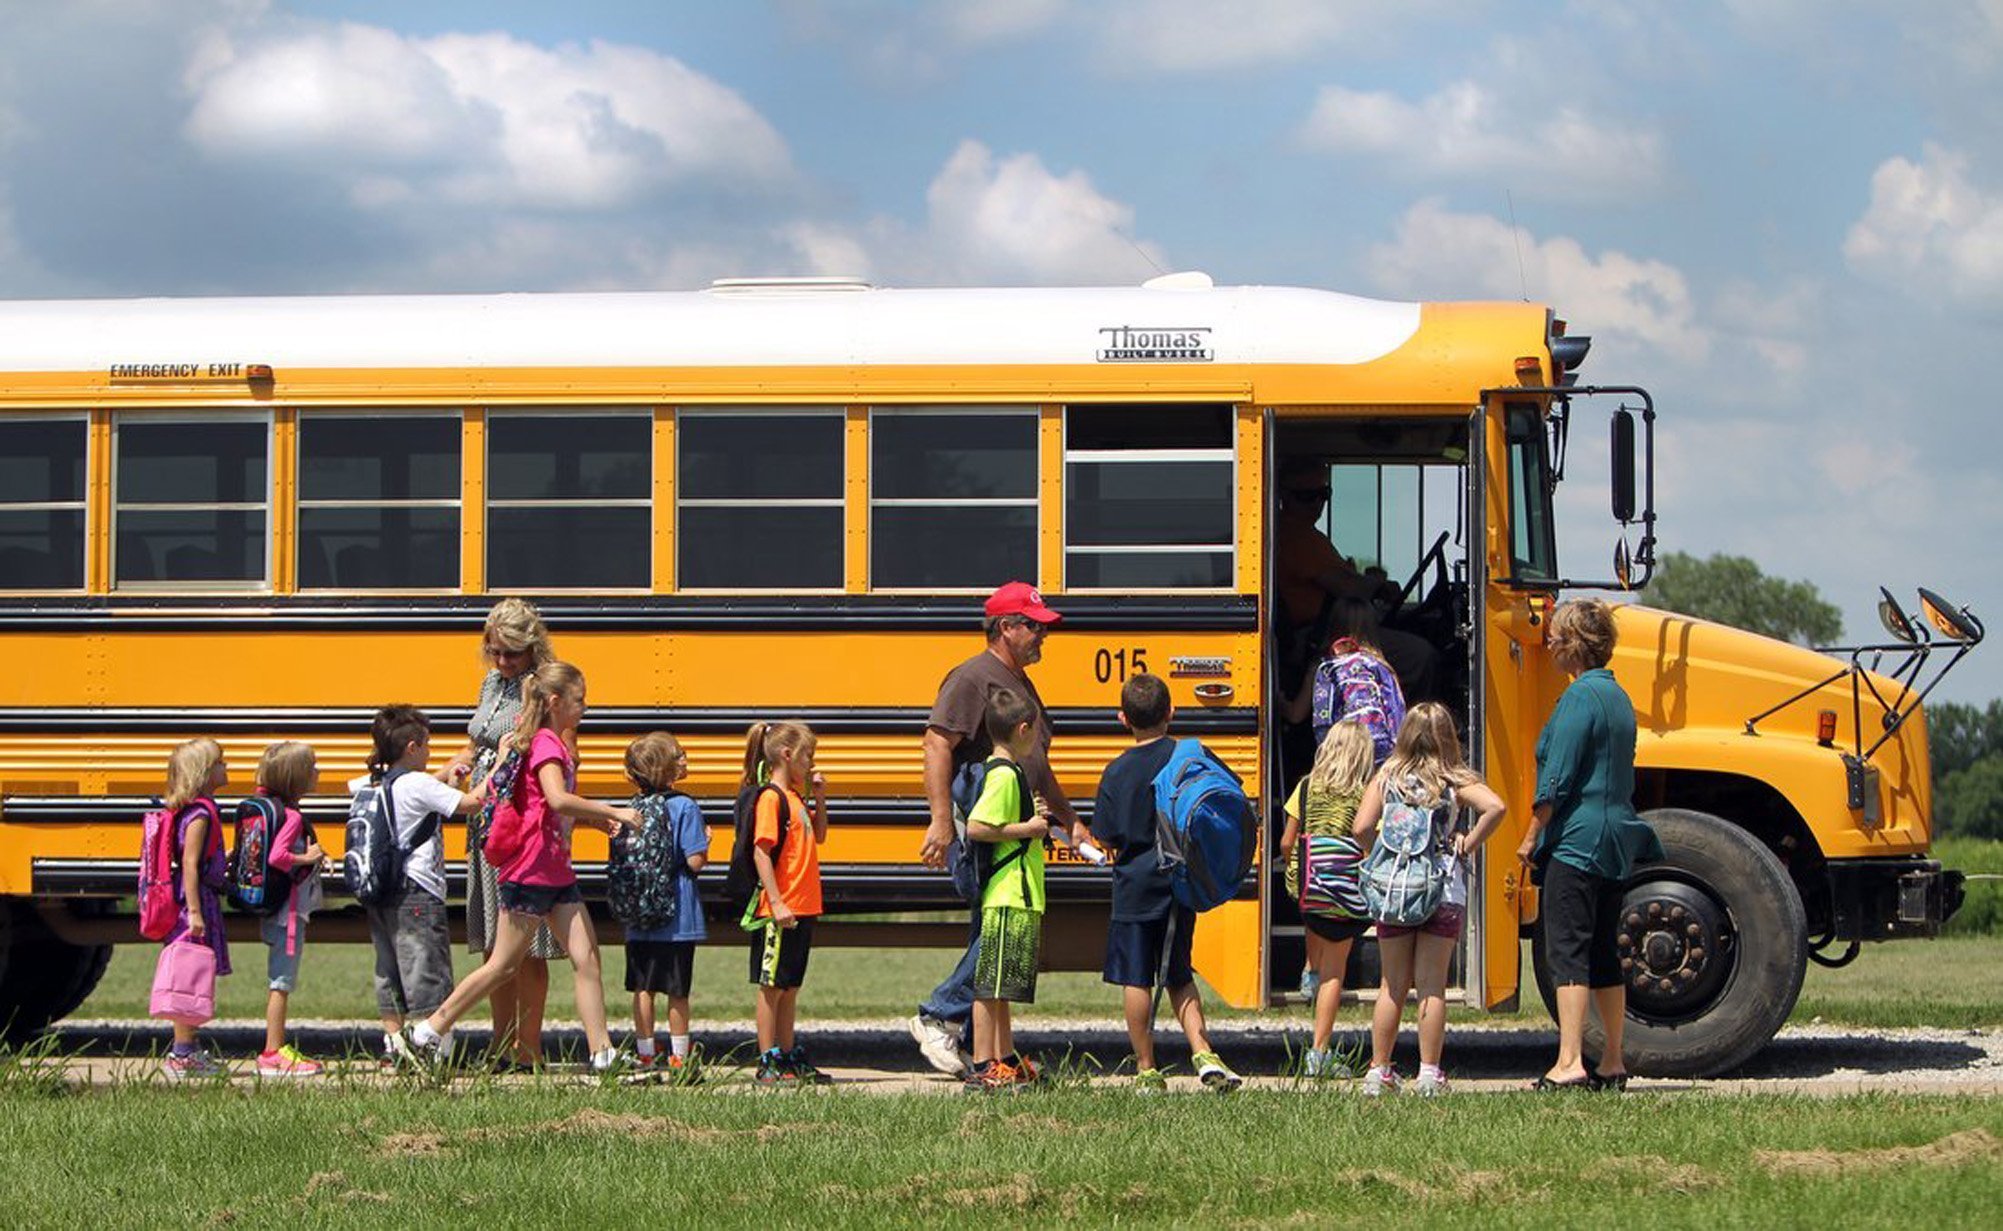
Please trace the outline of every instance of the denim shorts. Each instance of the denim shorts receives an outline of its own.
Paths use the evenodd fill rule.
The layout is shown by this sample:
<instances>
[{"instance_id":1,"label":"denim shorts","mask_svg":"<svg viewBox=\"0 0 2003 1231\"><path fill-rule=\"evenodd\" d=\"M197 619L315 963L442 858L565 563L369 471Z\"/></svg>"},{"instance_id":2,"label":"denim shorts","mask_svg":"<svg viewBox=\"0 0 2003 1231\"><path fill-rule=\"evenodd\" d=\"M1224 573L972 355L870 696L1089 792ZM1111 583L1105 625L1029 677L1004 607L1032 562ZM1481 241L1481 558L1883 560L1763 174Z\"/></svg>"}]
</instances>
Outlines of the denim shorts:
<instances>
[{"instance_id":1,"label":"denim shorts","mask_svg":"<svg viewBox=\"0 0 2003 1231\"><path fill-rule=\"evenodd\" d=\"M536 917L546 917L559 905L581 903L583 899L577 883L557 887L502 881L499 885L499 901L501 909L506 912Z\"/></svg>"},{"instance_id":2,"label":"denim shorts","mask_svg":"<svg viewBox=\"0 0 2003 1231\"><path fill-rule=\"evenodd\" d=\"M290 993L295 990L301 954L305 943L306 924L303 920L299 922L292 943L292 953L286 954L288 922L291 912L289 907L276 915L264 917L260 922L261 937L268 949L267 973L269 990Z\"/></svg>"}]
</instances>

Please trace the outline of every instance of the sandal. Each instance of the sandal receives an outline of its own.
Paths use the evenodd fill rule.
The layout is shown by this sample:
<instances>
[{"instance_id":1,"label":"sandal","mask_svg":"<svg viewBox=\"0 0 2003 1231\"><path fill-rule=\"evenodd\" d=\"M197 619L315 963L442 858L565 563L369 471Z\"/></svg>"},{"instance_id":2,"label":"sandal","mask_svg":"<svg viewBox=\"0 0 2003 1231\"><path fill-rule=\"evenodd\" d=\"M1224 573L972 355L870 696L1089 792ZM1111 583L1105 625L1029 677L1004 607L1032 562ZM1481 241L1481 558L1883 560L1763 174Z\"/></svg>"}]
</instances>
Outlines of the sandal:
<instances>
[{"instance_id":1,"label":"sandal","mask_svg":"<svg viewBox=\"0 0 2003 1231\"><path fill-rule=\"evenodd\" d=\"M1629 1073L1623 1072L1618 1074L1604 1075L1593 1073L1588 1076L1589 1088L1596 1092L1607 1092L1624 1093L1628 1087Z\"/></svg>"},{"instance_id":2,"label":"sandal","mask_svg":"<svg viewBox=\"0 0 2003 1231\"><path fill-rule=\"evenodd\" d=\"M1588 1075L1584 1077L1563 1081L1551 1079L1548 1075L1538 1077L1529 1089L1539 1092L1554 1092L1576 1090L1589 1090L1596 1089L1592 1075Z\"/></svg>"}]
</instances>

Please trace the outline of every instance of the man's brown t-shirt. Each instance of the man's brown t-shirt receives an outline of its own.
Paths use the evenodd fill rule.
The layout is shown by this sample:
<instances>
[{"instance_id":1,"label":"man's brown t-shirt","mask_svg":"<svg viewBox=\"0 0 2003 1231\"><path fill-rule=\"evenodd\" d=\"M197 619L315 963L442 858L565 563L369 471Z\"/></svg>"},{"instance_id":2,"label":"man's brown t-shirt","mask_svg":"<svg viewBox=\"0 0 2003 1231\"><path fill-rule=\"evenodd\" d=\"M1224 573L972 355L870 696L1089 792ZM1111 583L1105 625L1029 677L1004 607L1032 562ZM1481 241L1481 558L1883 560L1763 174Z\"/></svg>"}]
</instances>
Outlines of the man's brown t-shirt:
<instances>
[{"instance_id":1,"label":"man's brown t-shirt","mask_svg":"<svg viewBox=\"0 0 2003 1231\"><path fill-rule=\"evenodd\" d=\"M974 761L985 761L994 750L985 726L988 692L1002 686L1026 695L1035 708L1038 737L1036 753L1022 759L1023 767L1033 790L1050 796L1054 785L1047 755L1054 729L1033 683L1026 675L1007 666L995 655L985 650L955 667L943 680L926 725L961 737L953 752L953 769Z\"/></svg>"}]
</instances>

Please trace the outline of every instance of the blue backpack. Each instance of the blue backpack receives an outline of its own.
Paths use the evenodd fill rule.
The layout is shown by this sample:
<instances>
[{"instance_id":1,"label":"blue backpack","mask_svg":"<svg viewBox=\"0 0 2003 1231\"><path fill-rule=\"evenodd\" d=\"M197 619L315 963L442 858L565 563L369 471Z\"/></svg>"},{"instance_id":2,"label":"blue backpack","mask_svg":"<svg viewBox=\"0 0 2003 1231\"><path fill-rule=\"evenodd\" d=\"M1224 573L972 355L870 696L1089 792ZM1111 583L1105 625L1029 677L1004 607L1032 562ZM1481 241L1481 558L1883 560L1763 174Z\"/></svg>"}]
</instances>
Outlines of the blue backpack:
<instances>
[{"instance_id":1,"label":"blue backpack","mask_svg":"<svg viewBox=\"0 0 2003 1231\"><path fill-rule=\"evenodd\" d=\"M343 876L351 896L364 906L376 906L388 901L403 884L405 864L410 854L437 834L441 818L435 813L428 814L413 831L408 842L397 841L392 784L409 771L392 771L378 783L363 785L352 794L345 834L346 848L343 858Z\"/></svg>"},{"instance_id":2,"label":"blue backpack","mask_svg":"<svg viewBox=\"0 0 2003 1231\"><path fill-rule=\"evenodd\" d=\"M1168 875L1174 900L1194 911L1206 911L1234 898L1253 864L1258 844L1258 819L1238 777L1196 739L1178 740L1169 760L1153 779L1158 852L1161 869Z\"/></svg>"},{"instance_id":3,"label":"blue backpack","mask_svg":"<svg viewBox=\"0 0 2003 1231\"><path fill-rule=\"evenodd\" d=\"M611 840L607 876L607 902L614 917L628 929L657 930L674 925L678 914L678 878L688 872L675 838L671 801L685 797L679 792L669 791L637 797L631 803L644 823L637 833L625 831Z\"/></svg>"},{"instance_id":4,"label":"blue backpack","mask_svg":"<svg viewBox=\"0 0 2003 1231\"><path fill-rule=\"evenodd\" d=\"M1451 795L1442 805L1419 807L1407 802L1395 788L1387 785L1384 794L1382 815L1376 840L1361 869L1360 882L1374 920L1402 928L1420 926L1434 914L1444 899L1449 873L1440 855L1440 829L1435 819L1442 807L1452 808Z\"/></svg>"}]
</instances>

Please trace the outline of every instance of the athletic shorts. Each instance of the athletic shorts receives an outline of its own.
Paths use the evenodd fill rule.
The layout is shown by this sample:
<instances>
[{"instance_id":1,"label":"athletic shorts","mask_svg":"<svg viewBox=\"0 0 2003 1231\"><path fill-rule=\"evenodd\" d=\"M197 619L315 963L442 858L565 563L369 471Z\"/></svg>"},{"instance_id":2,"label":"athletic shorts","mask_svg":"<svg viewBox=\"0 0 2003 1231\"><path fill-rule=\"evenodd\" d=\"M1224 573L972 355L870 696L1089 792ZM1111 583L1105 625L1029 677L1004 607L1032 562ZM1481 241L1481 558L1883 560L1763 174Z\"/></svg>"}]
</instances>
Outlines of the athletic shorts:
<instances>
[{"instance_id":1,"label":"athletic shorts","mask_svg":"<svg viewBox=\"0 0 2003 1231\"><path fill-rule=\"evenodd\" d=\"M625 988L628 992L663 994L672 997L686 997L690 995L695 947L694 942L628 941L625 946L626 956Z\"/></svg>"},{"instance_id":2,"label":"athletic shorts","mask_svg":"<svg viewBox=\"0 0 2003 1231\"><path fill-rule=\"evenodd\" d=\"M1465 906L1443 903L1421 924L1409 927L1393 925L1381 922L1376 924L1378 939L1383 940L1419 934L1435 936L1455 941L1462 935L1465 919Z\"/></svg>"},{"instance_id":3,"label":"athletic shorts","mask_svg":"<svg viewBox=\"0 0 2003 1231\"><path fill-rule=\"evenodd\" d=\"M1554 858L1549 865L1541 888L1540 911L1546 966L1554 987L1584 985L1595 990L1623 985L1618 950L1619 924L1625 889L1623 881L1592 875Z\"/></svg>"},{"instance_id":4,"label":"athletic shorts","mask_svg":"<svg viewBox=\"0 0 2003 1231\"><path fill-rule=\"evenodd\" d=\"M1154 988L1158 972L1161 986L1172 989L1191 983L1194 979L1191 952L1196 913L1179 904L1173 904L1162 917L1149 921L1115 921L1109 924L1103 981L1116 986ZM1172 925L1175 932L1164 961L1163 949Z\"/></svg>"},{"instance_id":5,"label":"athletic shorts","mask_svg":"<svg viewBox=\"0 0 2003 1231\"><path fill-rule=\"evenodd\" d=\"M791 930L769 923L751 933L749 975L751 984L781 989L799 988L803 983L811 954L814 919L802 916Z\"/></svg>"},{"instance_id":6,"label":"athletic shorts","mask_svg":"<svg viewBox=\"0 0 2003 1231\"><path fill-rule=\"evenodd\" d=\"M295 991L301 955L305 944L306 923L302 920L297 924L296 933L291 939L291 953L287 954L289 917L292 910L289 906L275 915L264 917L260 922L261 937L268 949L267 973L269 990L290 993Z\"/></svg>"},{"instance_id":7,"label":"athletic shorts","mask_svg":"<svg viewBox=\"0 0 2003 1231\"><path fill-rule=\"evenodd\" d=\"M1352 941L1362 936L1372 925L1369 920L1349 920L1303 913L1303 924L1306 931L1320 939L1330 942Z\"/></svg>"},{"instance_id":8,"label":"athletic shorts","mask_svg":"<svg viewBox=\"0 0 2003 1231\"><path fill-rule=\"evenodd\" d=\"M581 890L575 882L566 886L556 887L501 881L499 887L499 898L501 909L508 912L541 918L549 915L557 906L582 902Z\"/></svg>"},{"instance_id":9,"label":"athletic shorts","mask_svg":"<svg viewBox=\"0 0 2003 1231\"><path fill-rule=\"evenodd\" d=\"M996 906L983 909L973 982L973 999L1033 1003L1040 960L1042 925L1042 913L1018 907Z\"/></svg>"}]
</instances>

